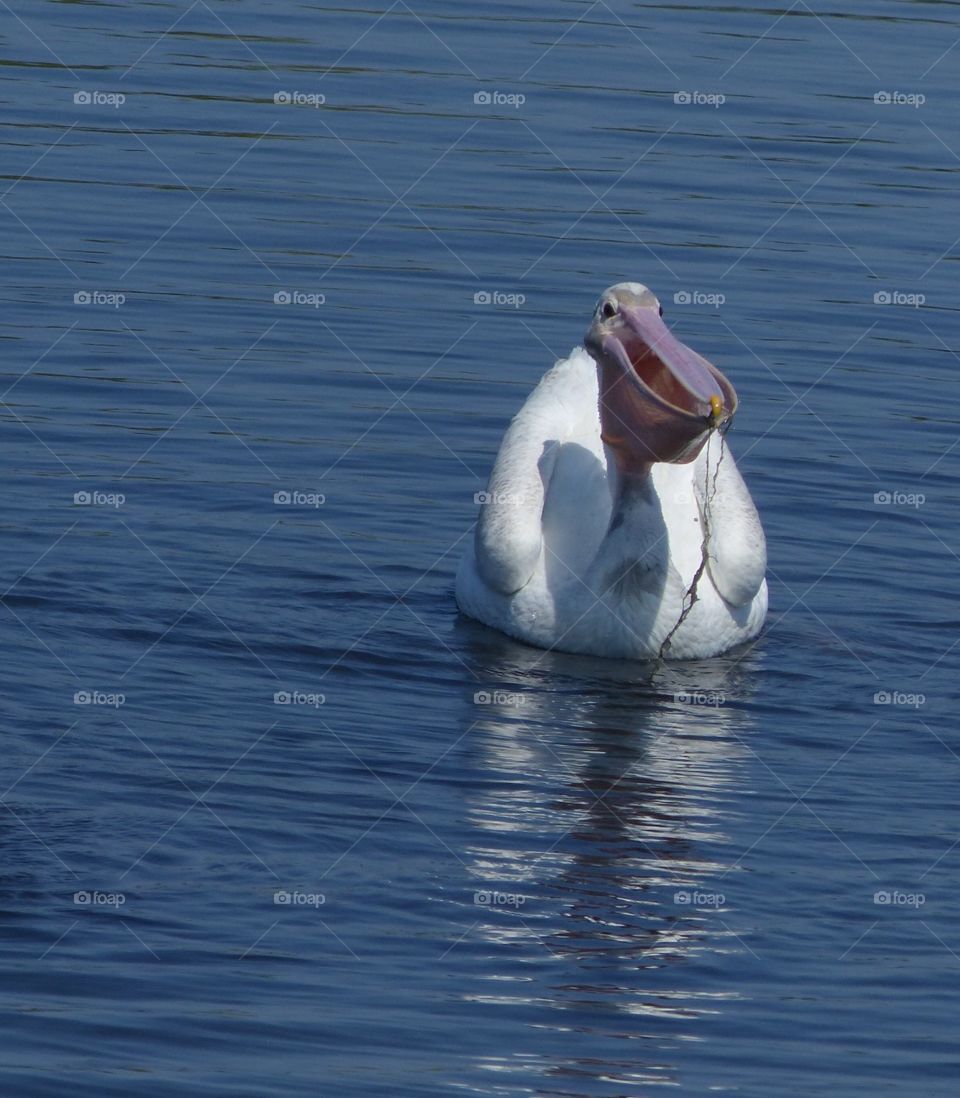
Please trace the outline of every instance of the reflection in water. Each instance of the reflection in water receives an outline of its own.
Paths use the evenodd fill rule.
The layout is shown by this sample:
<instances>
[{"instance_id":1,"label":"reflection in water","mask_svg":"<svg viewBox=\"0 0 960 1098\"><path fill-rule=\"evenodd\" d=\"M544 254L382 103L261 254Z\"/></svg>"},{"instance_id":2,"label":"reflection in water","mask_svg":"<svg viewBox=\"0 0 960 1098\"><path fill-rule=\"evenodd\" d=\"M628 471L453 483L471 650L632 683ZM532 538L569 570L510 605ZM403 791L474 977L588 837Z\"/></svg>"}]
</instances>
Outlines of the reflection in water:
<instances>
[{"instance_id":1,"label":"reflection in water","mask_svg":"<svg viewBox=\"0 0 960 1098\"><path fill-rule=\"evenodd\" d=\"M662 1062L664 1041L696 1039L696 1026L678 1025L719 1010L727 994L706 974L711 954L746 949L727 924L721 877L735 862L724 835L725 792L738 784L747 750L742 738L750 729L749 711L741 704L751 693L756 656L739 654L700 663L646 664L587 659L529 649L469 625L474 670L485 689L482 703L471 705L472 736L485 754L480 765L490 776L471 799L467 810L477 838L470 851L472 875L485 903L474 934L494 948L481 987L468 998L516 1010L534 1003L556 1007L555 1032L575 1031L614 1040L658 1038L657 1059L611 1056L579 1061L564 1048L540 1065L542 1072L636 1083L672 1081L672 1064ZM479 1066L496 1071L532 1071L530 1055L505 1056L500 1048Z\"/></svg>"}]
</instances>

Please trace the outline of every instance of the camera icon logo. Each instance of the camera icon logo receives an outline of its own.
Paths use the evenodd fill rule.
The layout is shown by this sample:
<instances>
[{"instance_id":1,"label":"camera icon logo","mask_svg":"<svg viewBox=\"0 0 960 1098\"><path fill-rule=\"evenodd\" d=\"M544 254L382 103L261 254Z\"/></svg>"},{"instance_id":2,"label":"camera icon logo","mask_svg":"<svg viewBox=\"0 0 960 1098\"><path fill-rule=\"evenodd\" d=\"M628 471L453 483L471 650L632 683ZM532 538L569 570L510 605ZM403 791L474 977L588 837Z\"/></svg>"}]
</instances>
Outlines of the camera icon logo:
<instances>
[{"instance_id":1,"label":"camera icon logo","mask_svg":"<svg viewBox=\"0 0 960 1098\"><path fill-rule=\"evenodd\" d=\"M289 891L285 890L279 890L274 893L273 900L274 904L285 905L289 905L291 901L291 895Z\"/></svg>"},{"instance_id":2,"label":"camera icon logo","mask_svg":"<svg viewBox=\"0 0 960 1098\"><path fill-rule=\"evenodd\" d=\"M292 496L290 491L286 490L277 490L273 496L273 502L277 505L290 505L292 501Z\"/></svg>"},{"instance_id":3,"label":"camera icon logo","mask_svg":"<svg viewBox=\"0 0 960 1098\"><path fill-rule=\"evenodd\" d=\"M475 105L490 105L492 101L491 93L487 91L477 91L472 98Z\"/></svg>"},{"instance_id":4,"label":"camera icon logo","mask_svg":"<svg viewBox=\"0 0 960 1098\"><path fill-rule=\"evenodd\" d=\"M289 291L282 290L276 292L273 296L273 300L275 304L291 304L292 296Z\"/></svg>"},{"instance_id":5,"label":"camera icon logo","mask_svg":"<svg viewBox=\"0 0 960 1098\"><path fill-rule=\"evenodd\" d=\"M91 92L81 90L75 92L73 96L73 102L77 105L88 105L92 102Z\"/></svg>"},{"instance_id":6,"label":"camera icon logo","mask_svg":"<svg viewBox=\"0 0 960 1098\"><path fill-rule=\"evenodd\" d=\"M87 305L91 303L92 297L89 291L76 291L73 296L73 300L74 304Z\"/></svg>"},{"instance_id":7,"label":"camera icon logo","mask_svg":"<svg viewBox=\"0 0 960 1098\"><path fill-rule=\"evenodd\" d=\"M674 95L673 99L675 104L682 105L691 104L691 93L687 91L677 91Z\"/></svg>"},{"instance_id":8,"label":"camera icon logo","mask_svg":"<svg viewBox=\"0 0 960 1098\"><path fill-rule=\"evenodd\" d=\"M487 291L479 291L474 294L473 300L475 305L489 305L492 301L492 295Z\"/></svg>"},{"instance_id":9,"label":"camera icon logo","mask_svg":"<svg viewBox=\"0 0 960 1098\"><path fill-rule=\"evenodd\" d=\"M291 93L284 91L276 91L273 98L275 105L289 105L292 101Z\"/></svg>"}]
</instances>

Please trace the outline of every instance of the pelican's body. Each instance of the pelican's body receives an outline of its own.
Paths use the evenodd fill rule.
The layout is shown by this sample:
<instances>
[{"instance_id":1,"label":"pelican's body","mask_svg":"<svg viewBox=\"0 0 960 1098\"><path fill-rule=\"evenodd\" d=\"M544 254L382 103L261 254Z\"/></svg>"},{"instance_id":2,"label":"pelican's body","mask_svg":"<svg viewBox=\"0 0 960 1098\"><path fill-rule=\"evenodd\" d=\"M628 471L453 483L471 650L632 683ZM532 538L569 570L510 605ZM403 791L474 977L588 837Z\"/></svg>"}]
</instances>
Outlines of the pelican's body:
<instances>
[{"instance_id":1,"label":"pelican's body","mask_svg":"<svg viewBox=\"0 0 960 1098\"><path fill-rule=\"evenodd\" d=\"M534 646L611 657L642 658L693 658L713 656L758 634L767 613L765 540L757 512L722 434L710 426L717 416L717 397L671 396L697 410L679 412L676 420L651 421L646 403L628 406L603 377L604 362L595 333L590 352L581 346L547 372L508 429L494 467L473 542L462 560L455 587L458 604L467 615ZM707 374L689 383L720 388L732 414L737 398L721 373L709 368L728 388L722 388ZM655 403L656 388L636 388ZM648 290L635 284L621 284L632 294ZM671 455L667 461L650 460L654 451ZM636 434L647 427L645 451ZM658 376L650 385L675 384ZM642 354L630 345L635 359L642 364ZM685 363L674 366L680 380Z\"/></svg>"}]
</instances>

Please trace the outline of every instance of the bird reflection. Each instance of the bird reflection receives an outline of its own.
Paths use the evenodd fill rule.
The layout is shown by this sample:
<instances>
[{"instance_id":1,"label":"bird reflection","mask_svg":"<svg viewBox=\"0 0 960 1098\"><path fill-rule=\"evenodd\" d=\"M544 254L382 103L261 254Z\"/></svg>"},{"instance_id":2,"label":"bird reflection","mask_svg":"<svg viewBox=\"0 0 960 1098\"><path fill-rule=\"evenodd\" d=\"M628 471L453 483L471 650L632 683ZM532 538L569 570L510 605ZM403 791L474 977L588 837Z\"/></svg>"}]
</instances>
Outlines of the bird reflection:
<instances>
[{"instance_id":1,"label":"bird reflection","mask_svg":"<svg viewBox=\"0 0 960 1098\"><path fill-rule=\"evenodd\" d=\"M745 948L730 929L720 888L734 860L724 829L748 752L750 717L744 703L751 694L759 657L741 652L705 662L644 664L586 658L530 649L478 627L463 625L473 670L483 689L472 688L468 714L477 768L487 775L465 809L476 840L468 851L469 871L480 899L475 934L494 949L472 999L514 1007L531 1001L594 1018L602 1010L606 1035L615 1036L610 1012L637 1037L627 1017L643 1017L651 1035L664 1036L657 1027L717 1011L726 995L711 982L691 980L691 968L714 952ZM633 1072L662 1082L672 1077L670 1064L596 1062L587 1074ZM582 1073L585 1065L559 1061L541 1070ZM490 1070L509 1070L499 1052Z\"/></svg>"}]
</instances>

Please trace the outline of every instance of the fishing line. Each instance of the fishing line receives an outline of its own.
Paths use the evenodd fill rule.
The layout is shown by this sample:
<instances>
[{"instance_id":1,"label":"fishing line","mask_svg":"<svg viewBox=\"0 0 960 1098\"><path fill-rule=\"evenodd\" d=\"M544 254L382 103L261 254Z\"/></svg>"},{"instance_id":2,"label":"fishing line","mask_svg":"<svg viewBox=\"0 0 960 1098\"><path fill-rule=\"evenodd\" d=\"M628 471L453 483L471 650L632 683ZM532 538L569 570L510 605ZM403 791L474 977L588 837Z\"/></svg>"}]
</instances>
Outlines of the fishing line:
<instances>
[{"instance_id":1,"label":"fishing line","mask_svg":"<svg viewBox=\"0 0 960 1098\"><path fill-rule=\"evenodd\" d=\"M710 534L710 518L711 506L716 493L719 468L724 456L725 434L730 421L711 431L706 444L705 496L702 514L703 535L701 545L701 560L683 597L680 615L660 646L657 658L658 664L666 659L672 639L692 610L698 598L697 590L698 584L707 566L709 556L708 545ZM711 489L710 464L710 446L716 433L720 438L720 452L714 469Z\"/></svg>"}]
</instances>

